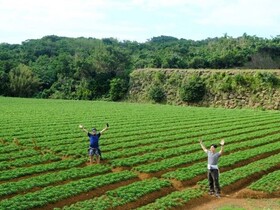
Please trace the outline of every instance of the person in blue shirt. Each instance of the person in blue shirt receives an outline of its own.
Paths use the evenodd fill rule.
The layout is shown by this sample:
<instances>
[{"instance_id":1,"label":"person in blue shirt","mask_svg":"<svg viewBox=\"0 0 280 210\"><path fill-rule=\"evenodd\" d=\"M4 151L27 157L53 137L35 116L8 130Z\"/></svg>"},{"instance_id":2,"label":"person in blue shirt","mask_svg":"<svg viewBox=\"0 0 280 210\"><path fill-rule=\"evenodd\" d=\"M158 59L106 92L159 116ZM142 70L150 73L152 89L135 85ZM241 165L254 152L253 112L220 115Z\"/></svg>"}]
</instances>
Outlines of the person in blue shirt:
<instances>
[{"instance_id":1,"label":"person in blue shirt","mask_svg":"<svg viewBox=\"0 0 280 210\"><path fill-rule=\"evenodd\" d=\"M107 123L105 128L103 129L99 132L98 133L96 128L92 128L92 132L90 132L82 125L78 126L85 132L86 132L89 138L89 147L88 151L90 160L90 164L93 164L94 160L94 156L96 160L97 165L98 164L100 163L101 151L99 148L99 139L102 133L103 135L104 131L108 130L109 126L108 123Z\"/></svg>"}]
</instances>

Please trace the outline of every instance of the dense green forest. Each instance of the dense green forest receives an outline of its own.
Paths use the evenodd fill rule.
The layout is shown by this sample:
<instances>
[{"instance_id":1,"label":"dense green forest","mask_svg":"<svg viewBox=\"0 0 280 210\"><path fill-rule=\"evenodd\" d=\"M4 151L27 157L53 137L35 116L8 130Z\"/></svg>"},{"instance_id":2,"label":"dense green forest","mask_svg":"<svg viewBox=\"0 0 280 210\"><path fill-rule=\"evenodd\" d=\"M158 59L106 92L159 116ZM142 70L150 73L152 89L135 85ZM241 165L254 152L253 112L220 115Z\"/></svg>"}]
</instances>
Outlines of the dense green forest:
<instances>
[{"instance_id":1,"label":"dense green forest","mask_svg":"<svg viewBox=\"0 0 280 210\"><path fill-rule=\"evenodd\" d=\"M280 36L269 39L261 38L245 34L234 39L226 34L222 37L210 38L198 41L183 39L167 36L154 37L144 43L128 41L119 41L113 38L96 39L92 38L74 38L60 37L54 35L32 40L27 40L19 44L0 43L0 95L7 96L49 98L78 99L90 100L102 98L115 101L120 100L124 97L129 86L129 75L133 70L145 68L200 69L227 69L231 68L242 69L280 69Z\"/></svg>"}]
</instances>

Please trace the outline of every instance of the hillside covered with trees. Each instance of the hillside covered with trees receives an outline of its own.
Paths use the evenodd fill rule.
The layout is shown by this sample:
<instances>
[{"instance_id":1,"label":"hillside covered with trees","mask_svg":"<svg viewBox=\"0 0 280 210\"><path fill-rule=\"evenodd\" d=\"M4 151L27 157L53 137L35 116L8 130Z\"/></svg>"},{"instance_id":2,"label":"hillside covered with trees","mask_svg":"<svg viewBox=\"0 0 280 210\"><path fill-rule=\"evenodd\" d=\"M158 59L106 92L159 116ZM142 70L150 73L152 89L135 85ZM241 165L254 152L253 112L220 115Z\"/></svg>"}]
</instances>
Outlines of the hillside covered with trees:
<instances>
[{"instance_id":1,"label":"hillside covered with trees","mask_svg":"<svg viewBox=\"0 0 280 210\"><path fill-rule=\"evenodd\" d=\"M54 35L32 40L27 40L19 44L10 44L4 43L0 44L0 96L51 98L95 100L93 99L104 98L116 101L121 99L126 95L129 85L129 75L133 70L145 68L178 69L280 69L280 36L269 39L261 38L244 34L236 39L225 34L222 38L210 38L198 41L183 39L167 36L154 37L144 43L129 41L121 41L111 38L98 39L92 38L75 38L59 37Z\"/></svg>"}]
</instances>

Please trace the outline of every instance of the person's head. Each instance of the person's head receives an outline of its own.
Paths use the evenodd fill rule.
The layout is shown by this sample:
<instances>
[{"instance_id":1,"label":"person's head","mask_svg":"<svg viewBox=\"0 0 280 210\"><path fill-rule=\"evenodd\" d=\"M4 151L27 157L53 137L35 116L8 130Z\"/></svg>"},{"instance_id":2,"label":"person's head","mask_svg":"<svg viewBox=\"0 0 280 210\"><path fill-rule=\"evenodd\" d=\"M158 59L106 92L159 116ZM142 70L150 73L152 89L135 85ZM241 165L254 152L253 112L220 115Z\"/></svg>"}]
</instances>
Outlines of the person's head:
<instances>
[{"instance_id":1,"label":"person's head","mask_svg":"<svg viewBox=\"0 0 280 210\"><path fill-rule=\"evenodd\" d=\"M92 128L93 135L94 134L98 133L97 132L97 129L96 128Z\"/></svg>"},{"instance_id":2,"label":"person's head","mask_svg":"<svg viewBox=\"0 0 280 210\"><path fill-rule=\"evenodd\" d=\"M215 152L215 150L218 146L215 144L211 144L210 149L210 151Z\"/></svg>"}]
</instances>

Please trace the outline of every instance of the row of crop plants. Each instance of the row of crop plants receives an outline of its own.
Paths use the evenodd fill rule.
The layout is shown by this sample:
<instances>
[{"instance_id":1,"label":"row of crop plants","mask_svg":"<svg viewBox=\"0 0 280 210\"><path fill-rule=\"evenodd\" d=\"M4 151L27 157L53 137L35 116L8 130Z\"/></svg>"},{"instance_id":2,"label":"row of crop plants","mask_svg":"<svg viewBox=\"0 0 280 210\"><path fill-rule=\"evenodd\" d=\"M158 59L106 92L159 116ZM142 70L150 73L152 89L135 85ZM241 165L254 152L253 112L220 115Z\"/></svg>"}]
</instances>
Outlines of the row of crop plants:
<instances>
[{"instance_id":1,"label":"row of crop plants","mask_svg":"<svg viewBox=\"0 0 280 210\"><path fill-rule=\"evenodd\" d=\"M155 162L145 164L134 167L134 170L136 170L140 172L148 173L152 173L156 172L170 168L177 167L183 164L190 163L201 160L205 157L203 155L201 152L202 150L198 147L201 147L197 144L196 144L192 147L194 147L198 148L198 152L189 154L187 153L183 155L178 156L162 160ZM234 152L240 150L257 147L262 145L265 144L271 143L279 140L280 136L280 134L275 134L267 136L261 138L255 134L256 135L254 140L247 141L243 141L248 137L244 136L246 137L235 138L235 143L233 143L227 146L225 150L226 153ZM238 141L241 140L242 142Z\"/></svg>"},{"instance_id":2,"label":"row of crop plants","mask_svg":"<svg viewBox=\"0 0 280 210\"><path fill-rule=\"evenodd\" d=\"M269 193L273 193L278 191L279 193L280 189L280 169L276 171L275 171L264 176L260 179L257 181L251 184L248 188L253 190L266 192Z\"/></svg>"},{"instance_id":3,"label":"row of crop plants","mask_svg":"<svg viewBox=\"0 0 280 210\"><path fill-rule=\"evenodd\" d=\"M0 197L3 196L14 194L22 192L26 192L36 187L37 188L42 188L57 183L76 179L83 178L104 173L111 172L111 168L109 166L103 165L99 164L101 165L92 165L80 168L76 167L70 168L71 169L62 170L54 172L51 172L37 176L33 176L29 178L23 179L16 182L8 182L0 184Z\"/></svg>"},{"instance_id":4,"label":"row of crop plants","mask_svg":"<svg viewBox=\"0 0 280 210\"><path fill-rule=\"evenodd\" d=\"M0 146L1 144L0 151L0 155L2 155L2 154L11 152L16 151L20 148L14 146L17 146L14 144L7 144L2 142L3 140L4 139L0 139Z\"/></svg>"},{"instance_id":5,"label":"row of crop plants","mask_svg":"<svg viewBox=\"0 0 280 210\"><path fill-rule=\"evenodd\" d=\"M137 155L125 158L116 159L110 160L110 164L113 166L129 166L129 167L137 165L142 163L146 163L149 161L161 160L161 159L174 156L185 155L191 156L189 157L198 155L195 153L188 154L191 152L197 151L200 149L198 144L197 143L193 143L192 145L181 146L177 149L176 147L163 150L156 151L139 155ZM251 144L251 141L247 142L243 142L241 145L240 142L245 138L241 134L240 139L238 135L231 139L228 138L227 141L228 144L235 143L237 147L241 148L242 145L245 144L248 146L247 144ZM279 136L279 133L278 136L277 135L273 135L273 140ZM260 143L264 143L265 139L261 138L262 139ZM248 137L248 133L247 135L246 139ZM233 147L228 147L231 148Z\"/></svg>"},{"instance_id":6,"label":"row of crop plants","mask_svg":"<svg viewBox=\"0 0 280 210\"><path fill-rule=\"evenodd\" d=\"M139 163L147 161L151 159L153 160L160 159L163 157L169 157L175 155L179 155L183 153L194 151L198 148L196 144L192 145L189 145L180 147L179 152L177 149L175 153L172 147L177 147L183 145L185 141L183 140L179 140L179 146L176 140L169 143L168 146L162 146L162 148L171 148L166 150L165 150L150 154L150 153L145 156L149 158L142 157L142 159L139 159L134 156L126 159L120 159L121 163L125 162L126 166L131 166L135 164L133 163ZM272 125L268 124L267 130L261 130L260 129L262 128L257 126L253 128L260 130L258 131L253 133L240 135L227 138L227 141L231 142L231 139L237 141L241 141L247 138L257 138L257 135L268 135L266 134L270 132L274 132L277 130L278 124L273 123ZM145 147L140 147L137 151L137 149L131 154L138 154L142 151L155 151L155 150L160 148L162 144L157 143L155 144L149 145ZM113 156L113 158L120 157L122 157L126 150L122 151L113 151L114 154L118 154L119 152L119 156ZM237 134L241 131L237 132L234 130L230 131L226 134ZM243 133L245 129L246 133L247 132L252 130L251 126L250 128L246 129L244 128ZM205 136L204 139L210 139L214 138L210 135L211 136ZM80 153L81 154L85 153L85 149L84 147ZM16 156L22 153L21 152L17 152L15 155ZM132 159L134 162L131 162L127 160ZM33 155L33 151L32 153L30 149L30 155ZM110 152L106 155L110 157ZM10 157L14 155L8 155L8 156L5 157ZM118 160L112 160L115 161L120 161ZM156 165L159 167L158 163ZM72 147L74 148L74 144ZM24 162L24 160L21 161ZM221 135L223 134L218 134ZM223 136L218 136L221 137ZM50 144L52 143L47 143Z\"/></svg>"},{"instance_id":7,"label":"row of crop plants","mask_svg":"<svg viewBox=\"0 0 280 210\"><path fill-rule=\"evenodd\" d=\"M203 138L206 140L210 139L221 138L232 135L239 135L240 133L244 133L251 132L257 130L262 130L266 129L275 128L277 123L279 125L279 119L266 120L267 124L263 125L263 121L259 122L259 118L255 120L257 121L249 123L249 121L244 125L240 124L240 123L235 126L229 123L228 125L224 125L224 127L220 127L211 129L211 126L208 126L206 130L210 132L202 131L196 132L192 132L188 130L176 131L176 133L172 135L172 141L170 141L170 136L166 135L166 133L158 134L154 134L155 136L147 139L143 138L136 140L136 136L131 136L132 141L124 143L119 142L116 139L111 145L107 145L102 148L105 158L115 158L138 154L142 152L153 151L154 148L157 147L157 149L163 148L167 148L176 147L191 143L193 136L199 136L204 134ZM54 151L59 152L63 150L64 154L71 155L79 155L85 152L84 145L80 145L78 144L67 146L67 149L65 150L65 145L59 146L52 148ZM106 139L104 142L111 142L106 135ZM164 144L162 143L168 141L168 144ZM131 150L131 147L136 147L135 149ZM102 141L101 142L101 146L103 146ZM119 151L120 148L123 151Z\"/></svg>"},{"instance_id":8,"label":"row of crop plants","mask_svg":"<svg viewBox=\"0 0 280 210\"><path fill-rule=\"evenodd\" d=\"M190 201L193 199L201 197L204 193L202 190L194 188L188 188L181 191L176 191L165 196L161 198L156 199L154 202L144 206L137 208L137 210L164 210L173 209L177 207L181 207L185 205Z\"/></svg>"},{"instance_id":9,"label":"row of crop plants","mask_svg":"<svg viewBox=\"0 0 280 210\"><path fill-rule=\"evenodd\" d=\"M99 126L101 124L100 121L103 121L102 114L96 113L93 119L87 118L82 111L73 116L73 110L70 109L64 112L57 108L57 113L53 115L49 113L51 111L38 106L35 101L34 106L24 107L24 111L18 110L21 106L21 104L14 108L14 113L19 113L13 116L13 121L14 119L13 127L7 126L7 122L5 122L5 116L9 120L11 119L8 113L4 114L1 123L3 123L3 129L9 136L18 137L25 139L25 135L27 135L30 133L26 130L26 126L22 128L22 121L24 120L28 126L34 128L36 131L36 136L47 134L51 134L47 131L52 131L51 133L57 129L57 131L64 130L64 128L70 129L76 127L80 123L85 123L94 126L94 122L98 122ZM98 107L99 103L93 103L92 109L101 109L108 110L110 115L109 119L113 121L120 129L126 129L126 131L130 129L127 125L127 121L129 120L131 125L139 125L139 119L147 119L149 121L155 119L159 115L143 106L139 115L138 110L132 110L132 114L128 118L125 118L126 106L129 107L129 105L124 104L119 114L115 114L109 107L114 105L109 103L103 104L102 103L103 107ZM176 119L180 116L174 113L168 119ZM36 118L32 115L29 114L29 109L35 111ZM80 104L80 109L84 110L83 103ZM164 110L157 112L160 113L164 113ZM136 116L133 120L131 116ZM44 124L44 127L39 125ZM44 101L47 103L50 101ZM136 115L133 115L134 111ZM15 120L18 118L20 120ZM71 118L68 116L71 115ZM147 116L147 112L149 113ZM84 118L86 121L84 122ZM154 120L154 124L156 121Z\"/></svg>"},{"instance_id":10,"label":"row of crop plants","mask_svg":"<svg viewBox=\"0 0 280 210\"><path fill-rule=\"evenodd\" d=\"M76 138L77 137L72 135L74 134L69 134L69 136L65 136L60 140L57 136L53 136L53 140L49 141L49 136L48 139L42 138L44 137L41 138L42 142L40 141L37 146L41 146L46 149L50 149L54 150L58 152L67 151L66 154L71 154L71 150L76 152L72 154L78 155L85 154L86 149L85 148L87 143L85 138L85 142L81 144ZM109 158L113 158L124 157L121 155L126 153L125 151L121 153L115 150L120 149L120 144L122 148L131 147L135 146L135 147L140 145L143 144L153 144L155 140L156 141L157 141L159 145L160 143L165 141L166 137L164 138L160 138L156 137L157 133L154 133L154 138L142 140L134 141L132 140L135 140L135 136L129 137L131 141L130 142L130 143L125 144L121 144L122 143L117 141L119 141L119 139L115 141L110 141L110 137L106 137L106 141L103 142L110 144L103 148L105 152L103 157L106 159L107 157ZM196 128L194 129L189 129L190 134L185 137L187 138L192 135L201 135L203 132L205 135L205 130L196 133L192 133L192 131L197 130L199 129ZM177 135L178 137L175 136L175 139L183 140L186 131L183 131ZM210 128L214 125L210 124L212 125L204 128L207 130L208 129L210 134L214 132L221 132L222 134L222 131L216 131L215 129L211 130ZM112 150L116 154L111 157L112 156L106 154L106 150ZM65 130L67 131L62 132L63 136L64 135L69 131ZM70 141L65 141L65 138L70 139ZM151 152L153 149L153 145L150 150ZM223 121L218 122L223 124ZM158 139L162 140L159 143ZM65 146L65 143L70 146ZM49 148L48 145L52 145ZM32 143L33 145L33 139L32 141L31 145ZM71 147L76 149L71 149ZM73 142L73 138L74 140L74 145ZM9 156L13 156L11 155L6 155ZM61 133L61 129L59 132ZM77 141L76 145L75 141ZM226 129L227 127L223 128ZM183 145L182 141L181 144ZM127 149L130 150L131 152L131 149ZM264 120L266 119L261 119ZM230 128L233 129L235 128Z\"/></svg>"},{"instance_id":11,"label":"row of crop plants","mask_svg":"<svg viewBox=\"0 0 280 210\"><path fill-rule=\"evenodd\" d=\"M37 174L41 173L46 172L57 170L66 169L79 166L85 162L86 161L84 158L81 158L77 159L67 159L59 161L43 164L36 165L28 167L24 167L11 169L3 171L1 171L0 176L0 181L6 180L10 180L16 178L22 177L24 176Z\"/></svg>"},{"instance_id":12,"label":"row of crop plants","mask_svg":"<svg viewBox=\"0 0 280 210\"><path fill-rule=\"evenodd\" d=\"M65 125L65 123L58 122L53 125L49 127L39 128L29 125L30 126L21 132L17 131L13 137L17 137L23 140L23 144L33 144L33 139L36 135L36 139L41 142L45 142L45 137L49 141L60 139L62 140L64 136L69 137L77 138L82 136L78 133L80 132L74 133L69 133L69 126ZM139 118L135 118L136 121L135 124L131 123L132 119L130 119L129 127L121 127L118 125L114 127L117 128L117 132L114 128L110 133L107 134L108 138L116 138L121 137L120 141L125 141L125 136L129 137L132 135L147 135L147 132L142 131L149 131L153 130L153 132L160 132L167 129L163 126L167 124L163 121L159 121L160 117L156 117L145 121L145 124L142 125L142 129L138 129L139 123ZM174 116L170 119L169 117L168 120L170 125L174 124L178 126L178 122L184 126L194 127L197 120L197 124L213 124L213 122L221 123L221 119L226 120L224 117L214 117L210 120L200 119L195 118L187 119L182 122L182 117L174 117ZM233 123L234 119L232 119L232 116L228 116L228 122ZM78 124L78 123L73 125L71 130L76 129ZM36 134L28 130L37 130ZM6 134L11 135L11 133L8 129ZM154 126L156 122L158 126ZM149 134L148 132L148 137L150 137ZM188 123L191 122L191 125Z\"/></svg>"},{"instance_id":13,"label":"row of crop plants","mask_svg":"<svg viewBox=\"0 0 280 210\"><path fill-rule=\"evenodd\" d=\"M26 168L20 168L16 169L8 170L2 173L1 172L0 180L5 180L35 173L43 172L49 170L55 170L67 167L70 162L69 167L74 165L78 165L85 161L85 159L80 159L75 161L69 160L62 161L54 163L39 165ZM154 172L165 169L168 167L172 167L189 162L190 163L194 161L204 159L199 151L196 156L194 153L188 154L190 155L179 156L171 159L167 159L162 161L136 167L133 169L143 172ZM260 148L262 149L256 148L252 150L263 152L266 147L271 148L269 142L272 142L280 138L279 134L275 134L273 135L264 137L260 139L256 139L253 141L237 143L231 145L227 148L227 152L235 151L241 148L252 147L262 145L265 141L266 145ZM247 157L246 154L254 154L251 151L247 153L245 150L243 157ZM264 131L260 131L255 133L261 135L262 135ZM277 149L277 142L272 149ZM196 148L198 147L196 143L193 147ZM62 163L66 162L66 166ZM246 136L240 139L246 138L246 137ZM233 140L239 140L234 138ZM19 163L21 162L19 158ZM223 158L221 161L223 162ZM13 174L11 175L8 174Z\"/></svg>"},{"instance_id":14,"label":"row of crop plants","mask_svg":"<svg viewBox=\"0 0 280 210\"><path fill-rule=\"evenodd\" d=\"M53 120L51 121L54 123L49 123L49 119L42 118L41 123L47 122L45 123L47 125L43 127L38 125L38 122L34 125L31 124L29 127L30 127L37 131L36 133L36 137L38 138L40 137L52 135L56 136L58 135L67 134L68 131L71 126L74 127L74 124L70 122L68 123L64 123L70 121L66 118L64 118L66 122L61 122L61 118ZM133 126L133 120L130 117L130 124L132 124L131 128L126 126L122 127L118 125L120 124L117 125L119 130L120 130L119 134L121 138L122 133L122 128L126 131L124 132L129 132L129 129L132 129L139 125L139 118L138 114L137 116L138 118L135 117L135 126ZM18 137L21 139L28 139L29 137L30 132L25 129L27 128L24 128L23 133L16 131L14 131L15 136L13 137ZM150 120L156 121L153 119L160 119L161 116L155 118L147 117L148 115L139 116L145 120L145 118L149 119L144 121L146 122L142 124L144 130L147 122L148 124ZM234 114L229 114L225 111L228 115L223 116L222 114L217 115L221 118L226 117L227 117L233 121L234 119ZM176 113L172 113L176 116L175 117L171 116L174 118L174 123L179 120L180 123L183 115L176 115ZM204 117L202 118L198 118L201 121L206 120L216 120L214 119L218 117L214 117L214 116L209 119L203 115ZM197 119L197 116L193 117L192 119L187 118L183 120L187 122L191 122ZM193 116L195 115L191 113L192 109L185 109L190 112L189 114ZM208 110L202 110L202 114L208 111L209 112ZM219 112L210 112L211 116L211 113L216 114ZM14 132L11 132L7 131L8 134L12 134ZM245 112L248 116L246 117L249 117L250 112L247 113ZM115 121L118 120L113 117L112 117ZM26 138L24 134L26 134L28 138ZM170 117L168 117L168 122L170 119ZM161 113L166 114L164 111ZM196 115L197 113L197 109L195 113ZM132 130L133 133L136 130ZM241 118L243 117L245 116L241 116ZM254 116L252 117L256 117L258 116ZM52 132L48 131L52 130ZM114 134L117 135L117 133ZM70 127L69 126L70 123Z\"/></svg>"},{"instance_id":15,"label":"row of crop plants","mask_svg":"<svg viewBox=\"0 0 280 210\"><path fill-rule=\"evenodd\" d=\"M45 163L52 161L58 161L62 159L58 156L53 154L47 154L43 155L39 154L37 155L33 155L30 157L25 158L21 157L16 159L12 161L1 161L0 167L0 171L6 170L9 169L16 168L24 166L40 164Z\"/></svg>"},{"instance_id":16,"label":"row of crop plants","mask_svg":"<svg viewBox=\"0 0 280 210\"><path fill-rule=\"evenodd\" d=\"M7 145L1 145L0 152L0 160L1 162L4 161L14 160L15 159L28 157L38 155L40 154L40 152L32 149L21 149L21 148L14 144L11 144Z\"/></svg>"},{"instance_id":17,"label":"row of crop plants","mask_svg":"<svg viewBox=\"0 0 280 210\"><path fill-rule=\"evenodd\" d=\"M44 149L48 149L47 147L50 143L54 147L61 145L62 148L66 145L71 145L76 144L76 146L82 144L78 140L82 138L87 139L82 136L81 132L77 128L77 124L71 129L75 128L77 132L69 132L68 127L67 128L63 122L64 127L54 125L54 127L46 128L47 127L42 128L45 130L40 131L40 129L30 125L26 127L23 133L17 131L13 136L12 139L18 137L21 146L31 146L29 147L35 146L34 141L36 142L36 146L38 146ZM118 141L127 139L124 136L126 135L131 141L135 139L130 135L134 136L138 134L139 130L137 127L131 126L128 128L133 129L130 134L127 128L124 135L121 129L116 130L112 129L111 131L106 134L106 139L109 139L109 141L104 141L104 145L105 143L111 144L115 142L110 141L110 139L115 139L118 137L122 137ZM11 132L7 131L7 135L12 135ZM145 129L146 124L144 124L142 133ZM150 126L156 122L157 121L153 121ZM33 130L38 131L34 134ZM147 135L145 132L143 136ZM179 120L175 119L174 122ZM67 139L67 141L64 140Z\"/></svg>"},{"instance_id":18,"label":"row of crop plants","mask_svg":"<svg viewBox=\"0 0 280 210\"><path fill-rule=\"evenodd\" d=\"M135 173L128 171L121 171L123 172L110 173L103 175L96 176L92 177L83 178L78 180L69 182L63 185L51 186L46 187L38 191L26 193L27 194L20 194L15 196L11 198L0 201L0 209L11 209L15 210L20 209L29 209L46 205L50 203L54 203L64 199L68 198L100 188L100 187L127 180L129 180L138 177Z\"/></svg>"},{"instance_id":19,"label":"row of crop plants","mask_svg":"<svg viewBox=\"0 0 280 210\"><path fill-rule=\"evenodd\" d=\"M98 123L104 119L104 115L109 119L115 121L119 128L128 129L127 124L127 119L132 123L139 124L139 119L148 119L146 120L154 119L159 115L165 119L170 119L173 115L179 119L183 117L187 122L189 118L199 118L203 120L211 119L215 116L232 116L233 119L237 114L242 115L263 115L263 113L257 113L246 111L242 111L238 110L233 112L221 109L216 110L214 109L206 109L208 110L193 108L170 107L168 106L164 107L152 106L136 106L129 104L114 104L106 103L88 103L78 102L72 107L73 104L66 101L59 102L41 101L33 101L33 103L27 103L24 107L20 105L26 103L19 100L14 100L13 103L18 103L17 106L10 106L8 110L4 110L3 123L3 128L11 133L15 132L16 135L23 136L17 131L25 133L25 127L21 127L23 123L35 128L38 133L44 132L46 133L53 128L57 128L61 129L65 127L70 128L75 125L73 122L79 123L84 120L88 124L92 125L94 121ZM13 114L15 118L20 118L20 120L13 120L14 128L7 126L11 120L9 113ZM94 110L94 118L88 117L85 110L86 108ZM77 114L73 115L73 110L74 106L78 110ZM131 116L135 116L135 121L131 120ZM44 124L46 126L40 126L40 124ZM53 108L52 105L56 105ZM38 116L35 119L34 116Z\"/></svg>"},{"instance_id":20,"label":"row of crop plants","mask_svg":"<svg viewBox=\"0 0 280 210\"><path fill-rule=\"evenodd\" d=\"M84 149L85 144L80 144L78 141L76 144L71 141L65 141L65 136L64 137L60 142L57 136L51 141L47 141L45 138L41 138L43 139L43 142L37 143L36 146L44 147L48 148L48 145L52 145L52 148L50 149L54 149L56 151L60 151L64 150L65 152L65 147L64 142L66 142L69 146L66 151L68 151L66 153L70 154L72 153L70 152L74 150L70 147L75 148L76 153L73 154L76 154L76 155L84 153L85 150ZM112 146L115 145L115 147L119 147L120 143L112 143L112 145L107 145L104 149L105 151L108 150L117 149L113 147ZM136 142L133 142L133 145L129 144L128 145L124 144L120 144L125 148L126 147L133 146L138 144L137 140ZM158 137L155 136L154 139L148 139L149 142L143 141L140 142L148 143L151 142L156 141ZM71 134L68 136L66 136L66 138L73 139L77 138L76 137L75 134ZM184 138L183 133L180 135L179 133L177 138L181 139ZM84 148L78 149L79 151L77 154L77 145ZM33 139L32 139L29 144L33 145ZM129 138L131 139L135 139L135 137L133 136ZM111 143L110 139L109 141L104 141L105 143L109 142ZM108 137L106 135L106 140L107 140ZM204 129L211 127L209 126ZM25 145L28 143L24 143ZM7 157L9 157L8 154ZM60 144L63 143L62 145ZM111 149L110 146L112 147Z\"/></svg>"},{"instance_id":21,"label":"row of crop plants","mask_svg":"<svg viewBox=\"0 0 280 210\"><path fill-rule=\"evenodd\" d=\"M143 153L152 152L159 149L166 149L174 147L178 147L190 144L189 145L193 142L192 137L199 134L190 132L188 133L175 133L172 137L172 142L169 136L160 136L148 139L144 139L132 141L128 143L117 143L110 145L102 146L103 156L106 159L110 159L121 158L139 154ZM262 125L252 123L246 126L244 125L242 129L237 130L229 127L214 129L210 132L214 133L203 136L203 139L207 141L210 140L223 138L226 136L233 136L256 131L262 131L262 135L266 135L270 132L275 132L279 125L278 121L272 120L274 121L266 122L270 124ZM76 144L74 145L69 145L66 150L64 150L63 154L70 155L76 155L85 153L85 148ZM52 150L59 152L63 150L64 146L57 146ZM227 130L226 134L225 134L224 130ZM168 142L168 145L163 142ZM136 138L133 135L132 138ZM134 147L132 151L131 147Z\"/></svg>"},{"instance_id":22,"label":"row of crop plants","mask_svg":"<svg viewBox=\"0 0 280 210\"><path fill-rule=\"evenodd\" d=\"M78 202L72 205L64 207L60 209L66 210L70 210L91 209L98 210L113 209L120 206L136 201L142 197L149 194L171 186L171 183L166 180L161 180L156 178L147 179L142 181L138 181L128 185L120 187L114 190L107 191L104 195L87 200L86 201ZM59 210L59 207L54 209Z\"/></svg>"},{"instance_id":23,"label":"row of crop plants","mask_svg":"<svg viewBox=\"0 0 280 210\"><path fill-rule=\"evenodd\" d=\"M120 144L122 148L135 146L141 144L139 145L151 144L157 142L162 142L166 141L169 136L167 138L167 133L170 133L172 136L172 140L178 138L185 138L185 140L192 137L204 135L217 133L225 131L252 127L253 126L257 126L260 119L251 119L244 122L237 121L236 123L232 122L226 122L219 120L219 123L217 125L209 124L210 123L203 125L199 124L195 125L188 125L188 127L180 125L174 125L174 127L169 127L168 129L164 128L159 132L153 132L148 136L142 135L140 140L139 135L135 134L131 135L127 141L124 137L121 142L115 141L114 142L108 141L104 142L110 142L110 145L106 145L105 150L112 150L120 148ZM272 119L265 119L269 125L269 123L273 124L274 123L279 122L279 118L274 117L276 118ZM260 125L264 126L262 121ZM138 139L136 141L135 137ZM150 131L149 129L146 131Z\"/></svg>"},{"instance_id":24,"label":"row of crop plants","mask_svg":"<svg viewBox=\"0 0 280 210\"><path fill-rule=\"evenodd\" d=\"M182 151L183 153L185 150L189 152L192 151L192 146L195 150L196 146L197 145L194 145L190 146L184 146L187 148L182 147L181 149L180 147L180 151ZM164 157L164 153L163 155L162 152L156 152L160 154L159 155L153 156L152 157L153 160L158 158ZM172 154L172 150L171 149L169 150L164 150L163 154L165 151L167 155L168 156L172 156L174 152ZM23 154L18 152L14 155L9 155L9 157L11 157L15 156L15 157L19 154ZM271 127L277 127L279 125L275 124ZM140 162L143 160L139 159L135 159L136 161L140 161ZM180 153L179 151L179 154L177 149L176 155L180 154ZM144 156L144 161L147 161L147 158L146 160ZM125 162L127 162L127 159L125 159ZM269 129L271 130L273 128ZM177 144L173 145L176 146L176 145ZM135 158L134 156L133 158ZM5 165L4 163L3 165ZM32 155L32 152L31 153ZM20 160L19 161L20 163ZM23 161L24 163L24 160Z\"/></svg>"}]
</instances>

